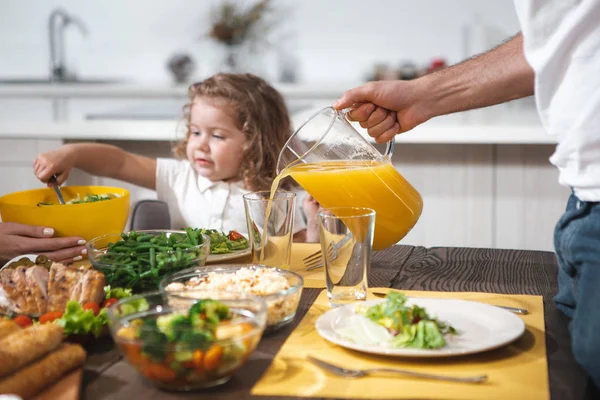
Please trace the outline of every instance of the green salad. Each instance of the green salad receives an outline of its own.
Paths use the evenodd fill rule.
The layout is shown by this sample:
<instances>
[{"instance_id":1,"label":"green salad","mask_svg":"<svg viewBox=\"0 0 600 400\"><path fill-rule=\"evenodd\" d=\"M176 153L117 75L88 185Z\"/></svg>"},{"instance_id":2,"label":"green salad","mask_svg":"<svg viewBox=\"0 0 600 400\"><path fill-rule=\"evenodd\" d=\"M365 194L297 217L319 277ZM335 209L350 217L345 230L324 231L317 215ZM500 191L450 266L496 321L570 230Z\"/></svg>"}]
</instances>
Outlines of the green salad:
<instances>
[{"instance_id":1,"label":"green salad","mask_svg":"<svg viewBox=\"0 0 600 400\"><path fill-rule=\"evenodd\" d=\"M429 349L436 349L446 346L444 335L453 335L458 333L452 326L429 315L425 309L416 305L410 306L406 304L407 298L404 294L397 292L388 292L385 301L370 307L358 307L357 312L387 330L391 334L390 347Z\"/></svg>"},{"instance_id":2,"label":"green salad","mask_svg":"<svg viewBox=\"0 0 600 400\"><path fill-rule=\"evenodd\" d=\"M108 194L91 194L87 193L82 200L79 194L74 198L70 200L65 202L65 204L77 204L90 203L109 200L120 197L120 195L107 193ZM53 205L55 203L48 202L39 202L36 206Z\"/></svg>"},{"instance_id":3,"label":"green salad","mask_svg":"<svg viewBox=\"0 0 600 400\"><path fill-rule=\"evenodd\" d=\"M218 231L214 229L200 229L199 232L206 234L210 239L210 254L224 254L235 251L247 249L249 246L248 240L242 235L236 231L231 231L227 234Z\"/></svg>"}]
</instances>

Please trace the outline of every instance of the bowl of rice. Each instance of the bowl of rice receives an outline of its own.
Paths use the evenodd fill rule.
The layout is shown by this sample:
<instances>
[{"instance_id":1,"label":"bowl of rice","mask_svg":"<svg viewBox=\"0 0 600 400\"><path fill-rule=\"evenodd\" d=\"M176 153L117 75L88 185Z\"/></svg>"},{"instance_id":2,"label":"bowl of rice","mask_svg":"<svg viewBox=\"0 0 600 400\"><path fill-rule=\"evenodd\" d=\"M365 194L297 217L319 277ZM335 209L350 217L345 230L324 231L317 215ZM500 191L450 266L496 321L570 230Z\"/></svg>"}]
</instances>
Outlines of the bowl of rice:
<instances>
[{"instance_id":1,"label":"bowl of rice","mask_svg":"<svg viewBox=\"0 0 600 400\"><path fill-rule=\"evenodd\" d=\"M278 329L292 322L295 316L303 288L303 277L293 272L277 268L257 264L255 265L222 265L211 267L195 267L180 271L164 278L159 285L160 290L183 292L193 298L195 291L228 292L238 292L247 293L262 297L267 305L267 333Z\"/></svg>"}]
</instances>

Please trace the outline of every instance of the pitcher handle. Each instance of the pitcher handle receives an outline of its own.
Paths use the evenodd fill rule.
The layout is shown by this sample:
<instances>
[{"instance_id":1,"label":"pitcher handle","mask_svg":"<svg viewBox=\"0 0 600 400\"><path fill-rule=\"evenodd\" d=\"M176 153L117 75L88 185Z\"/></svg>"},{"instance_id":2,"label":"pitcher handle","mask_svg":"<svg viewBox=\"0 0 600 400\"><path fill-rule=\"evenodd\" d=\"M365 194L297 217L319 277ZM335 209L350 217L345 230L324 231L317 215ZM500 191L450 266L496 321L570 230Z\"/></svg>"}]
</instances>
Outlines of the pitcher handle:
<instances>
[{"instance_id":1,"label":"pitcher handle","mask_svg":"<svg viewBox=\"0 0 600 400\"><path fill-rule=\"evenodd\" d=\"M391 160L392 157L394 152L395 142L395 135L394 137L386 143L386 148L384 154L386 156ZM352 107L351 107L340 110L336 110L340 115L344 119L349 122L350 121L347 116L347 113L352 110Z\"/></svg>"}]
</instances>

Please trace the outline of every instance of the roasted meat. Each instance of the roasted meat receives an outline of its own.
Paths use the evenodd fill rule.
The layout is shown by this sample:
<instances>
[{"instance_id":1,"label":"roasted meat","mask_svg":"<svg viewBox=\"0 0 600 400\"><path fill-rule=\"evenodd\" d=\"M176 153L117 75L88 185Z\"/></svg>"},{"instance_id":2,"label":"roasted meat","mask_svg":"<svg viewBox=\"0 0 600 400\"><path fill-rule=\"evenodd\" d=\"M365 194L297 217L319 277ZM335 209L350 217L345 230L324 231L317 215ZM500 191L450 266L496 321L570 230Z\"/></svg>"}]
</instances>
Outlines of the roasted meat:
<instances>
[{"instance_id":1,"label":"roasted meat","mask_svg":"<svg viewBox=\"0 0 600 400\"><path fill-rule=\"evenodd\" d=\"M65 310L67 302L71 300L79 300L79 295L76 299L72 298L72 294L73 290L80 290L81 286L78 287L79 280L83 277L81 273L78 269L71 268L59 263L53 263L50 269L48 292L48 312L58 311L62 312Z\"/></svg>"},{"instance_id":2,"label":"roasted meat","mask_svg":"<svg viewBox=\"0 0 600 400\"><path fill-rule=\"evenodd\" d=\"M7 309L18 313L27 308L27 303L22 293L20 293L13 277L15 270L11 268L4 268L0 273L0 283L2 287L0 294L4 296L0 304Z\"/></svg>"},{"instance_id":3,"label":"roasted meat","mask_svg":"<svg viewBox=\"0 0 600 400\"><path fill-rule=\"evenodd\" d=\"M29 291L34 300L37 307L37 311L39 315L46 313L47 307L47 295L49 275L48 270L41 266L36 265L26 269L26 279Z\"/></svg>"},{"instance_id":4,"label":"roasted meat","mask_svg":"<svg viewBox=\"0 0 600 400\"><path fill-rule=\"evenodd\" d=\"M105 296L104 289L106 282L104 274L98 271L90 269L91 270L81 271L81 275L83 275L83 279L79 278L82 283L82 288L80 297L77 300L82 304L89 302L94 302L100 305Z\"/></svg>"},{"instance_id":5,"label":"roasted meat","mask_svg":"<svg viewBox=\"0 0 600 400\"><path fill-rule=\"evenodd\" d=\"M84 304L91 301L101 304L104 297L105 275L93 269L77 269L58 263L53 263L49 271L44 267L39 265L29 266L20 266L13 268L6 268L0 271L0 309L5 309L19 314L38 315L55 311L64 312L67 303L72 300Z\"/></svg>"}]
</instances>

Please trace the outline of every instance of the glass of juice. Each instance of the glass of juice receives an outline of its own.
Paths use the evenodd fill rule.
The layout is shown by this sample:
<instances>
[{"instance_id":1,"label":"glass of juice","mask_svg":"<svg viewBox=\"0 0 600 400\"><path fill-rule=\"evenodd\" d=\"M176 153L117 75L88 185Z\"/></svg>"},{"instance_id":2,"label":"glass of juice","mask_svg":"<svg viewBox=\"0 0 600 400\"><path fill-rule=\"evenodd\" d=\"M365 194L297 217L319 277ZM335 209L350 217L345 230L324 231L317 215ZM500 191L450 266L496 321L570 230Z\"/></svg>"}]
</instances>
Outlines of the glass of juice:
<instances>
[{"instance_id":1,"label":"glass of juice","mask_svg":"<svg viewBox=\"0 0 600 400\"><path fill-rule=\"evenodd\" d=\"M243 196L249 237L253 258L252 263L261 264L284 269L289 269L291 251L296 193L287 191L276 190L271 197L270 191L261 191L249 193Z\"/></svg>"},{"instance_id":2,"label":"glass of juice","mask_svg":"<svg viewBox=\"0 0 600 400\"><path fill-rule=\"evenodd\" d=\"M366 300L368 285L368 274L370 263L376 214L374 210L368 208L346 207L324 209L318 213L321 247L325 265L327 291L330 305L334 307L357 301Z\"/></svg>"},{"instance_id":3,"label":"glass of juice","mask_svg":"<svg viewBox=\"0 0 600 400\"><path fill-rule=\"evenodd\" d=\"M399 242L414 226L421 215L423 204L421 195L393 166L390 159L393 151L393 140L387 144L386 154L382 154L372 145L349 123L344 112L328 107L317 112L302 125L290 138L280 153L277 167L278 175L273 185L274 190L282 177L291 176L326 209L341 207L373 208L377 216L375 223L373 249L377 250L384 249Z\"/></svg>"}]
</instances>

